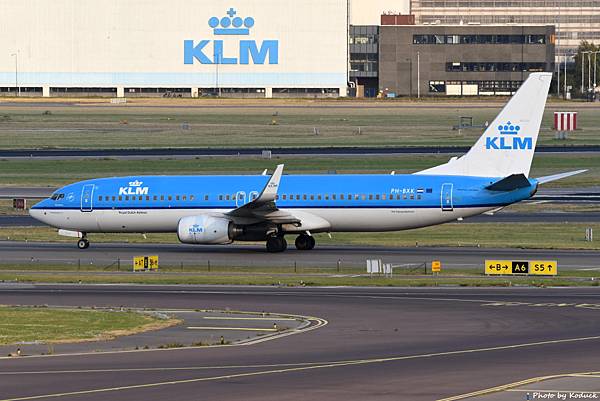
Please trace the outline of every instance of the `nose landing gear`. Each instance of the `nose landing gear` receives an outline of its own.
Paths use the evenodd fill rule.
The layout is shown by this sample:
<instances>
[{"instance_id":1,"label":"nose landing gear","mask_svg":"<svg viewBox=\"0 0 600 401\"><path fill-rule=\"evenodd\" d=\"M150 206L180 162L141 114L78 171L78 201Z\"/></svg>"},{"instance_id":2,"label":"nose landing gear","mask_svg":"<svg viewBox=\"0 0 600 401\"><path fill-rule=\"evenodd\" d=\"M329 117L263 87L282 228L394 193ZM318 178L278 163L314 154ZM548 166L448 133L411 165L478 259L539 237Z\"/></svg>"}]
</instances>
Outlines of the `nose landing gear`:
<instances>
[{"instance_id":1,"label":"nose landing gear","mask_svg":"<svg viewBox=\"0 0 600 401\"><path fill-rule=\"evenodd\" d=\"M82 237L77 243L78 248L81 249L87 249L89 246L90 245L88 240L86 239L88 238Z\"/></svg>"}]
</instances>

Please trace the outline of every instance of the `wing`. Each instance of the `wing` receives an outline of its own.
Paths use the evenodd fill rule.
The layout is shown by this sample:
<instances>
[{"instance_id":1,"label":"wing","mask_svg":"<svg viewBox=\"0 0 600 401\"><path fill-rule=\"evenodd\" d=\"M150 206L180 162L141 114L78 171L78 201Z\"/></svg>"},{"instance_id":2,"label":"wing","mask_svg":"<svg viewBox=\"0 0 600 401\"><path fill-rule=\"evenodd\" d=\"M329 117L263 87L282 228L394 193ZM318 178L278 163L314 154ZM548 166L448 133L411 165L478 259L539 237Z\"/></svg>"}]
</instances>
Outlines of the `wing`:
<instances>
[{"instance_id":1,"label":"wing","mask_svg":"<svg viewBox=\"0 0 600 401\"><path fill-rule=\"evenodd\" d=\"M301 222L298 218L287 212L282 211L277 208L275 201L278 191L280 181L282 176L284 165L280 163L258 197L252 201L225 214L233 218L254 220L271 222L277 224L300 224Z\"/></svg>"}]
</instances>

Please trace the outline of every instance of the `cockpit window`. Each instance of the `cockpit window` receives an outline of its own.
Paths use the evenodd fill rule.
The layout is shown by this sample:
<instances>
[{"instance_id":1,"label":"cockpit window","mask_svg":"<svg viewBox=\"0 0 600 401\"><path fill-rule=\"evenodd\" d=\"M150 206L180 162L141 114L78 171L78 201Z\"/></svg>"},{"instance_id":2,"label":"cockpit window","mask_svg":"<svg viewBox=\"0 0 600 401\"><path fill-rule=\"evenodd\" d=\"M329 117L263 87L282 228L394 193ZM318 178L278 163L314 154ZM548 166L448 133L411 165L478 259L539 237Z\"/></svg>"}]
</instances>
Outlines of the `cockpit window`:
<instances>
[{"instance_id":1,"label":"cockpit window","mask_svg":"<svg viewBox=\"0 0 600 401\"><path fill-rule=\"evenodd\" d=\"M56 193L52 195L50 199L56 201L64 198L65 195L61 193Z\"/></svg>"}]
</instances>

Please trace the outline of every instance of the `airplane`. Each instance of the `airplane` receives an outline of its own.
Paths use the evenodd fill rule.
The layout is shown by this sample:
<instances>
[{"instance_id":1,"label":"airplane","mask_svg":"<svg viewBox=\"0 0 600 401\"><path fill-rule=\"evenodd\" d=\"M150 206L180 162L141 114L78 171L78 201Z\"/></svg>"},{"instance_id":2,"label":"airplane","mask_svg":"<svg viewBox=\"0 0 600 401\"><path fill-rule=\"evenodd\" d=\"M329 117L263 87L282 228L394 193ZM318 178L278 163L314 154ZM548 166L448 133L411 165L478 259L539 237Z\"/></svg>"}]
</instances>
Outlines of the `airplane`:
<instances>
[{"instance_id":1,"label":"airplane","mask_svg":"<svg viewBox=\"0 0 600 401\"><path fill-rule=\"evenodd\" d=\"M536 193L539 185L585 172L581 170L537 178L528 178L551 80L552 73L532 73L468 152L441 165L411 174L347 175L283 175L284 165L278 165L273 174L225 176L137 176L91 179L62 187L30 209L31 217L59 229L58 234L78 238L78 249L89 248L88 233L176 233L180 242L188 244L229 244L235 241L265 241L268 252L284 252L287 247L285 236L295 236L295 247L303 252L315 248L314 233L398 231L436 225L494 211L530 198Z\"/></svg>"}]
</instances>

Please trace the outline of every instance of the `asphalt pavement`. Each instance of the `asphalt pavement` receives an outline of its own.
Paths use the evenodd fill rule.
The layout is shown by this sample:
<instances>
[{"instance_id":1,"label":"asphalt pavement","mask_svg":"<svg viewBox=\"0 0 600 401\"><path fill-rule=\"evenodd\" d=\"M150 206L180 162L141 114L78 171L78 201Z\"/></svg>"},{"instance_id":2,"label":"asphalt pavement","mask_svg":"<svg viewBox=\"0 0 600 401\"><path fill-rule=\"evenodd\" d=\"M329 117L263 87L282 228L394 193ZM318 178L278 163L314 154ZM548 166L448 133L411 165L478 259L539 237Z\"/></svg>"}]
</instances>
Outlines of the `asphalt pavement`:
<instances>
[{"instance_id":1,"label":"asphalt pavement","mask_svg":"<svg viewBox=\"0 0 600 401\"><path fill-rule=\"evenodd\" d=\"M463 154L470 150L470 146L417 146L395 147L319 147L285 148L270 147L256 148L163 148L107 149L7 149L0 150L0 158L7 159L16 158L25 159L41 158L53 160L114 157L126 159L145 158L185 158L227 156L261 156L264 150L270 150L273 156L353 156L386 155L427 154ZM600 153L600 145L567 145L563 146L549 145L541 145L536 147L536 153Z\"/></svg>"},{"instance_id":2,"label":"asphalt pavement","mask_svg":"<svg viewBox=\"0 0 600 401\"><path fill-rule=\"evenodd\" d=\"M177 244L136 244L114 243L92 243L87 250L79 250L74 243L24 242L0 241L0 264L33 264L92 265L98 267L114 267L119 263L130 267L133 256L146 255L159 255L160 265L180 267L226 266L234 269L238 267L277 267L283 269L289 267L291 273L297 268L309 267L330 268L335 271L339 263L341 267L366 267L366 259L380 259L385 263L391 263L395 265L416 265L437 260L442 261L444 268L475 267L482 267L485 260L557 260L561 270L600 268L600 251L590 250L543 250L499 248L451 247L412 247L318 246L309 252L290 249L284 253L273 254L266 252L264 245L242 245L208 246Z\"/></svg>"},{"instance_id":3,"label":"asphalt pavement","mask_svg":"<svg viewBox=\"0 0 600 401\"><path fill-rule=\"evenodd\" d=\"M48 285L1 285L0 304L42 304L72 306L118 306L158 308L201 308L258 311L266 310L319 317L328 323L314 330L252 345L208 348L82 354L0 359L0 399L38 399L143 401L224 400L399 400L416 401L440 399L539 376L597 370L600 357L600 290L596 288L556 289L507 288L503 289L279 288L173 286L169 287ZM523 399L520 394L511 393L507 400Z\"/></svg>"}]
</instances>

